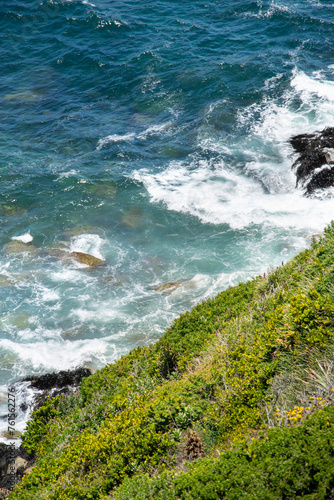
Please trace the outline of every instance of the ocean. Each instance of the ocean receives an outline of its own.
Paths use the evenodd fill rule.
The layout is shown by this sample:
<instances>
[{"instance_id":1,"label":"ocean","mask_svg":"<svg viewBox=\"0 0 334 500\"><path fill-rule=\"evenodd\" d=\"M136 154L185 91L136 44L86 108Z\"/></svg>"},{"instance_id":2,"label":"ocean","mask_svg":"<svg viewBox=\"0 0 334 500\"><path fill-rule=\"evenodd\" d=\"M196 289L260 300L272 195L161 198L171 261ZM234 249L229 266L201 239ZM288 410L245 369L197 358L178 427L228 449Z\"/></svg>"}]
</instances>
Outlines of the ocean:
<instances>
[{"instance_id":1,"label":"ocean","mask_svg":"<svg viewBox=\"0 0 334 500\"><path fill-rule=\"evenodd\" d=\"M0 113L1 175L0 224L0 290L1 298L0 343L0 431L7 430L7 387L16 383L19 404L33 397L22 377L83 366L98 369L136 347L153 343L179 314L221 291L282 264L311 243L313 234L321 233L333 217L334 206L333 189L306 198L291 169L295 156L288 139L294 134L313 132L334 125L334 4L331 0L193 1L158 0L151 2L128 0L0 0ZM87 253L103 261L103 265L92 268L72 257L74 252ZM18 404L17 429L23 431L30 410Z\"/></svg>"}]
</instances>

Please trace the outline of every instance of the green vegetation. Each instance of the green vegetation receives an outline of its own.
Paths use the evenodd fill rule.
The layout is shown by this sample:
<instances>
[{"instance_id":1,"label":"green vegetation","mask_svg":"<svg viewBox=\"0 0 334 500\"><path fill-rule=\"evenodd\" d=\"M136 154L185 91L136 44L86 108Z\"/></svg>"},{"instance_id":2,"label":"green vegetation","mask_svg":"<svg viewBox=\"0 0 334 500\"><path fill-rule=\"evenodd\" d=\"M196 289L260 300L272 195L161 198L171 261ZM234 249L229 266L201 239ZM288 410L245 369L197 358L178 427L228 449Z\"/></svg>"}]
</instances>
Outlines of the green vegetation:
<instances>
[{"instance_id":1,"label":"green vegetation","mask_svg":"<svg viewBox=\"0 0 334 500\"><path fill-rule=\"evenodd\" d=\"M48 400L44 406L34 412L23 438L24 447L37 456L37 464L10 495L11 500L116 499L177 499L302 498L317 499L334 497L333 393L334 381L333 337L334 331L334 223L318 241L287 264L271 271L267 275L229 289L180 316L154 346L136 349L83 381L81 389L73 394Z\"/></svg>"},{"instance_id":2,"label":"green vegetation","mask_svg":"<svg viewBox=\"0 0 334 500\"><path fill-rule=\"evenodd\" d=\"M114 500L172 500L176 498L184 499L215 500L226 498L238 500L242 498L256 499L300 498L317 500L332 498L334 491L334 448L333 444L334 422L334 407L330 407L313 416L302 425L294 428L270 429L266 435L250 443L244 442L239 448L222 454L219 458L199 460L188 465L189 471L178 473L164 473L156 478L150 478L145 474L126 480L113 496Z\"/></svg>"}]
</instances>

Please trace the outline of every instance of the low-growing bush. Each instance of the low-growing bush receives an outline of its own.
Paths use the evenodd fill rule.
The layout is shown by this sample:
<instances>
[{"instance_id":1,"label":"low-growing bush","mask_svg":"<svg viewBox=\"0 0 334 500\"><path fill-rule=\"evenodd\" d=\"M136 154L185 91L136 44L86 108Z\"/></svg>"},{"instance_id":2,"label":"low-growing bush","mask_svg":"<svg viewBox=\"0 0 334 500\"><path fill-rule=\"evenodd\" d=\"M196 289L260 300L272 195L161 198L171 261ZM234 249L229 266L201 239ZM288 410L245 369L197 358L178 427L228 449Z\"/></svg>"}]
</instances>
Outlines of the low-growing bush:
<instances>
[{"instance_id":1,"label":"low-growing bush","mask_svg":"<svg viewBox=\"0 0 334 500\"><path fill-rule=\"evenodd\" d=\"M223 498L228 500L247 499L295 499L300 498L312 500L331 499L334 494L334 406L317 412L301 425L282 429L271 429L260 438L250 443L246 441L239 448L224 453L218 458L208 458L187 464L188 470L178 473L165 473L155 478L150 478L146 475L141 475L135 478L126 480L122 486L118 488L112 496L113 500L219 500Z\"/></svg>"}]
</instances>

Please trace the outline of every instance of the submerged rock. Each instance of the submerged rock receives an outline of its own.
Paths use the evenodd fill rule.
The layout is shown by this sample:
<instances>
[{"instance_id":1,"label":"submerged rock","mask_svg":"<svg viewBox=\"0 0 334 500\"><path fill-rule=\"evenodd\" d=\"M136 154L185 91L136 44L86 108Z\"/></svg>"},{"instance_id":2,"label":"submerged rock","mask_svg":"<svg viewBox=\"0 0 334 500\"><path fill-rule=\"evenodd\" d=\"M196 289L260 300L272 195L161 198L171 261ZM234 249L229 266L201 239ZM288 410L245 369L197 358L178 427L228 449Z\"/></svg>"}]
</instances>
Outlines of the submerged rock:
<instances>
[{"instance_id":1,"label":"submerged rock","mask_svg":"<svg viewBox=\"0 0 334 500\"><path fill-rule=\"evenodd\" d=\"M55 257L59 260L62 260L69 264L73 263L73 260L81 264L83 264L91 268L98 267L104 265L106 261L87 253L77 251L69 252L67 247L62 247L64 248L58 247L59 248L49 248L45 254Z\"/></svg>"},{"instance_id":2,"label":"submerged rock","mask_svg":"<svg viewBox=\"0 0 334 500\"><path fill-rule=\"evenodd\" d=\"M84 264L90 267L97 267L105 264L105 260L100 259L89 254L81 252L75 252L70 252L69 256L76 261L82 264Z\"/></svg>"},{"instance_id":3,"label":"submerged rock","mask_svg":"<svg viewBox=\"0 0 334 500\"><path fill-rule=\"evenodd\" d=\"M64 248L57 247L53 247L45 250L45 254L52 257L56 257L59 260L67 255L69 255L68 250L68 249L64 247Z\"/></svg>"},{"instance_id":4,"label":"submerged rock","mask_svg":"<svg viewBox=\"0 0 334 500\"><path fill-rule=\"evenodd\" d=\"M302 134L295 136L290 139L290 143L299 156L291 167L295 170L296 176L296 185L302 185L306 190L306 194L312 194L318 189L323 189L334 186L334 127L324 129L322 132L311 134Z\"/></svg>"},{"instance_id":5,"label":"submerged rock","mask_svg":"<svg viewBox=\"0 0 334 500\"><path fill-rule=\"evenodd\" d=\"M5 287L12 286L13 284L13 283L8 277L4 276L0 276L0 285L1 287Z\"/></svg>"},{"instance_id":6,"label":"submerged rock","mask_svg":"<svg viewBox=\"0 0 334 500\"><path fill-rule=\"evenodd\" d=\"M118 274L116 275L110 275L102 276L99 278L99 282L105 287L111 287L120 286L129 281L128 277L122 274Z\"/></svg>"},{"instance_id":7,"label":"submerged rock","mask_svg":"<svg viewBox=\"0 0 334 500\"><path fill-rule=\"evenodd\" d=\"M26 210L20 207L13 205L4 205L0 206L0 215L3 216L9 217L17 215L22 215L27 212L26 211Z\"/></svg>"},{"instance_id":8,"label":"submerged rock","mask_svg":"<svg viewBox=\"0 0 334 500\"><path fill-rule=\"evenodd\" d=\"M22 102L24 103L29 102L38 102L42 100L43 96L39 93L34 91L28 90L19 90L14 92L6 94L4 98L6 102L7 101Z\"/></svg>"},{"instance_id":9,"label":"submerged rock","mask_svg":"<svg viewBox=\"0 0 334 500\"><path fill-rule=\"evenodd\" d=\"M130 228L134 229L138 227L142 224L143 220L143 212L141 208L139 207L133 207L127 211L121 218L121 222L126 226Z\"/></svg>"},{"instance_id":10,"label":"submerged rock","mask_svg":"<svg viewBox=\"0 0 334 500\"><path fill-rule=\"evenodd\" d=\"M10 254L17 254L21 253L28 252L33 255L36 255L38 251L37 250L36 246L32 244L27 244L17 240L14 240L4 245L3 249L5 253Z\"/></svg>"},{"instance_id":11,"label":"submerged rock","mask_svg":"<svg viewBox=\"0 0 334 500\"><path fill-rule=\"evenodd\" d=\"M23 330L29 328L29 321L31 317L29 314L22 312L20 313L16 313L10 316L9 319L9 323L19 329Z\"/></svg>"},{"instance_id":12,"label":"submerged rock","mask_svg":"<svg viewBox=\"0 0 334 500\"><path fill-rule=\"evenodd\" d=\"M27 275L12 275L10 276L0 275L0 287L12 287L19 283L25 282L26 281L30 279L31 278Z\"/></svg>"},{"instance_id":13,"label":"submerged rock","mask_svg":"<svg viewBox=\"0 0 334 500\"><path fill-rule=\"evenodd\" d=\"M84 225L80 225L69 228L65 233L66 236L78 236L84 234L97 234L101 233L101 232L100 228L92 225L86 224L82 224Z\"/></svg>"},{"instance_id":14,"label":"submerged rock","mask_svg":"<svg viewBox=\"0 0 334 500\"><path fill-rule=\"evenodd\" d=\"M98 196L113 199L117 193L117 189L115 183L111 181L112 182L105 181L104 183L100 184L93 184L86 186L86 192Z\"/></svg>"},{"instance_id":15,"label":"submerged rock","mask_svg":"<svg viewBox=\"0 0 334 500\"><path fill-rule=\"evenodd\" d=\"M155 286L152 287L153 290L159 291L167 293L171 293L181 286L189 283L189 281L176 281L174 282L170 282Z\"/></svg>"}]
</instances>

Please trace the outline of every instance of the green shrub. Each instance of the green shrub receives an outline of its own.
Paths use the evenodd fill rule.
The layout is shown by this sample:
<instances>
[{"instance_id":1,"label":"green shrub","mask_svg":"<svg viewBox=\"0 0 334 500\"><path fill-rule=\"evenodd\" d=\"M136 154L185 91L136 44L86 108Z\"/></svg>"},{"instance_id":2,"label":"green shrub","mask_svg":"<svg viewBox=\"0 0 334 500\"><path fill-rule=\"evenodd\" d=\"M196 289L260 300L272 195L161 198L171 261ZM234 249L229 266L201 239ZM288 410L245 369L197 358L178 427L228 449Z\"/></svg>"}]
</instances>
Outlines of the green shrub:
<instances>
[{"instance_id":1,"label":"green shrub","mask_svg":"<svg viewBox=\"0 0 334 500\"><path fill-rule=\"evenodd\" d=\"M228 500L244 498L253 499L295 499L299 498L319 500L332 498L334 491L334 407L330 407L316 413L300 426L282 429L271 429L261 438L250 443L245 441L242 447L225 453L218 458L209 458L188 464L189 471L177 473L163 474L156 478L149 478L146 474L126 481L117 489L112 497L115 500L167 500L171 499L190 500L218 500L224 497Z\"/></svg>"},{"instance_id":2,"label":"green shrub","mask_svg":"<svg viewBox=\"0 0 334 500\"><path fill-rule=\"evenodd\" d=\"M26 430L22 437L22 443L28 452L33 453L36 451L37 446L49 431L53 419L59 415L59 403L60 397L58 396L54 398L48 398L42 406L33 412L29 421L28 422Z\"/></svg>"}]
</instances>

